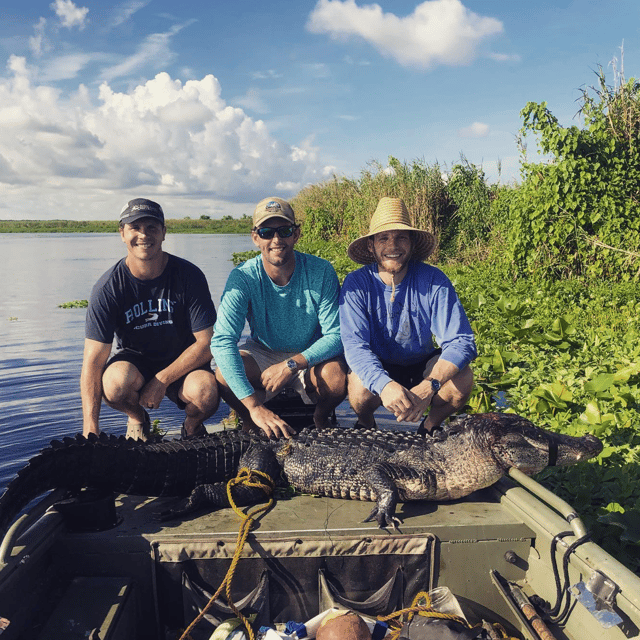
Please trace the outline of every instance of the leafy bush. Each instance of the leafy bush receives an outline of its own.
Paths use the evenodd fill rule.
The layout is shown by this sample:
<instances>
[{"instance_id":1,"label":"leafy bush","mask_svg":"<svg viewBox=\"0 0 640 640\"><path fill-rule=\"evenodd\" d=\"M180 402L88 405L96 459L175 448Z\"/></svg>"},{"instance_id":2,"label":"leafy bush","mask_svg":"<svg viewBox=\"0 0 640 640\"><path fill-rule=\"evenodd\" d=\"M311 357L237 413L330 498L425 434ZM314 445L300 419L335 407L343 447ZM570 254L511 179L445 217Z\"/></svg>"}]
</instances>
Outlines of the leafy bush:
<instances>
[{"instance_id":1,"label":"leafy bush","mask_svg":"<svg viewBox=\"0 0 640 640\"><path fill-rule=\"evenodd\" d=\"M485 246L492 230L491 207L492 189L487 183L482 169L471 164L463 157L462 163L453 166L448 176L447 191L450 199L455 206L449 208L451 212L448 220L443 221L441 235L441 251L448 256L457 256L465 254L475 253L478 257L478 251Z\"/></svg>"},{"instance_id":2,"label":"leafy bush","mask_svg":"<svg viewBox=\"0 0 640 640\"><path fill-rule=\"evenodd\" d=\"M546 103L528 103L522 112L524 123L521 134L534 133L540 136L540 150L551 159L546 163L522 163L523 182L510 208L512 231L510 237L511 257L520 273L539 273L553 278L578 277L593 279L637 280L640 274L640 84L633 79L625 83L622 78L616 87L607 86L604 75L600 69L598 88L583 91L581 113L586 127L562 127L548 109Z\"/></svg>"}]
</instances>

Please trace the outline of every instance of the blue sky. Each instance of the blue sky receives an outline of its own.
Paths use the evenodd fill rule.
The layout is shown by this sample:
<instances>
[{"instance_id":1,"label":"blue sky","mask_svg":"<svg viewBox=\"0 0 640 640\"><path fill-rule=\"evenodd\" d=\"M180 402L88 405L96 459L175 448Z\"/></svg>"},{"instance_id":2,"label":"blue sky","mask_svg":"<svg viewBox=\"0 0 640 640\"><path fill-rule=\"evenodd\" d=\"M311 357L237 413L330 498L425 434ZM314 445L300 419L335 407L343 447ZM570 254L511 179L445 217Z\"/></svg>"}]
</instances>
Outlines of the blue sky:
<instances>
[{"instance_id":1,"label":"blue sky","mask_svg":"<svg viewBox=\"0 0 640 640\"><path fill-rule=\"evenodd\" d=\"M507 183L519 179L519 153L515 138L521 125L520 112L528 101L545 102L563 125L577 124L580 90L595 84L599 64L613 83L613 59L626 77L640 77L640 4L635 0L526 1L516 0L385 0L374 5L358 0L218 0L198 1L133 0L120 3L24 0L3 0L0 11L0 218L115 219L126 200L143 195L161 202L168 217L242 215L267 194L290 198L306 185L339 176L357 177L373 160L385 165L389 154L409 163L416 159L448 169L463 156L483 168L489 180Z\"/></svg>"}]
</instances>

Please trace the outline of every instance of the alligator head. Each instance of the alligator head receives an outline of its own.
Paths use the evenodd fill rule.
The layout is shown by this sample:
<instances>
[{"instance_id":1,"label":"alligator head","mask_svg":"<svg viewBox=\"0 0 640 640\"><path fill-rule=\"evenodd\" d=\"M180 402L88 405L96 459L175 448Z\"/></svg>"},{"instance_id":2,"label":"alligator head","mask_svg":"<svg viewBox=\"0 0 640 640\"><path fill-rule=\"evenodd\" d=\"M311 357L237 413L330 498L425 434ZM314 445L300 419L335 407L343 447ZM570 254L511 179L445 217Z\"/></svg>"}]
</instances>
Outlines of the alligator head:
<instances>
[{"instance_id":1,"label":"alligator head","mask_svg":"<svg viewBox=\"0 0 640 640\"><path fill-rule=\"evenodd\" d=\"M538 473L548 466L568 466L597 456L603 449L602 441L590 434L578 437L555 433L536 426L527 420L517 415L484 413L484 423L480 432L484 431L493 455L500 466L506 470L513 466L528 475Z\"/></svg>"}]
</instances>

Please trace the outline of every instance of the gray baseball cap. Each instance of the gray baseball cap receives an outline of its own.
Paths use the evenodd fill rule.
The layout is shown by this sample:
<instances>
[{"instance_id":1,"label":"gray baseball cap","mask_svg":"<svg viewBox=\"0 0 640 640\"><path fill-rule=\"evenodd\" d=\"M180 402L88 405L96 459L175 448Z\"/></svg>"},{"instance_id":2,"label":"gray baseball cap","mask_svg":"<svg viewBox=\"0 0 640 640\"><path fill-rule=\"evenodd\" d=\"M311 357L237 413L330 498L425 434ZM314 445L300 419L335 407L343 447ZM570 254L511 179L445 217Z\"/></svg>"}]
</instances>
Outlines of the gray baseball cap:
<instances>
[{"instance_id":1,"label":"gray baseball cap","mask_svg":"<svg viewBox=\"0 0 640 640\"><path fill-rule=\"evenodd\" d=\"M120 214L119 220L121 224L129 224L141 218L147 217L157 219L164 227L165 222L164 215L162 208L159 204L150 200L142 198L136 198L128 202L123 208Z\"/></svg>"}]
</instances>

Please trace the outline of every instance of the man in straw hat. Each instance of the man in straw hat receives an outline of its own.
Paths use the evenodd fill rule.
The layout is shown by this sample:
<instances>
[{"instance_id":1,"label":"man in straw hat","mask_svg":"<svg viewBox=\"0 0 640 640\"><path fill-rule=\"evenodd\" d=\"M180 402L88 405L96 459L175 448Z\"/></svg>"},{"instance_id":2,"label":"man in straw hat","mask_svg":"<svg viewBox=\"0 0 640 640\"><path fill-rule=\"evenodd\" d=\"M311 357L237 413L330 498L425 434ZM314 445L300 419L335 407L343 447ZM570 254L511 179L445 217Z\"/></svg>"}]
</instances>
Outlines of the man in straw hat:
<instances>
[{"instance_id":1,"label":"man in straw hat","mask_svg":"<svg viewBox=\"0 0 640 640\"><path fill-rule=\"evenodd\" d=\"M293 435L294 431L285 421L266 407L263 403L287 387L295 389L307 405L315 402L314 419L315 427L325 427L334 408L346 397L346 368L340 336L338 304L339 282L335 271L329 262L318 257L295 251L294 247L300 236L300 229L296 222L294 211L288 202L276 197L267 197L256 206L253 217L252 239L261 254L235 268L229 276L222 298L211 347L217 367L216 375L223 399L240 414L244 430L262 429L268 436ZM247 342L237 346L246 320L249 324L251 335Z\"/></svg>"},{"instance_id":2,"label":"man in straw hat","mask_svg":"<svg viewBox=\"0 0 640 640\"><path fill-rule=\"evenodd\" d=\"M464 406L472 390L473 376L469 364L477 355L474 337L464 310L450 281L440 270L423 262L432 252L435 242L434 235L412 226L408 210L401 199L384 197L380 201L370 223L369 233L352 242L348 249L349 258L365 266L347 275L343 285L340 303L341 332L347 363L351 370L348 377L349 400L358 418L356 426L367 428L375 427L374 411L383 404L399 421L418 422L430 411L418 430L422 434L429 432L446 418ZM433 335L440 347L435 349Z\"/></svg>"}]
</instances>

